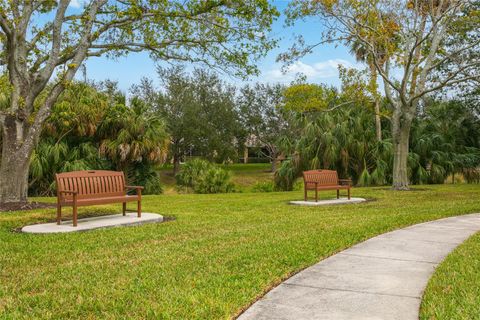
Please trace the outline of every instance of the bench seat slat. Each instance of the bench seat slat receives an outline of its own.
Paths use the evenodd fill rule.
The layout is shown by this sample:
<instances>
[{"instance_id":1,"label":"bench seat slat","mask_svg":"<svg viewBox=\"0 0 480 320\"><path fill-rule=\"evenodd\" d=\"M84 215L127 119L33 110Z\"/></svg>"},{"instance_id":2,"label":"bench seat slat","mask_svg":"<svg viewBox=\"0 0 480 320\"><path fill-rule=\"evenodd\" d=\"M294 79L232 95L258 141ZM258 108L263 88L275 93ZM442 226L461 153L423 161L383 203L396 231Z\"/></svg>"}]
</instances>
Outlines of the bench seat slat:
<instances>
[{"instance_id":1,"label":"bench seat slat","mask_svg":"<svg viewBox=\"0 0 480 320\"><path fill-rule=\"evenodd\" d=\"M317 188L317 190L327 190L344 189L350 189L350 186L342 185L318 185ZM308 186L309 191L310 190L315 190L315 186L316 185L312 184Z\"/></svg>"},{"instance_id":2,"label":"bench seat slat","mask_svg":"<svg viewBox=\"0 0 480 320\"><path fill-rule=\"evenodd\" d=\"M77 206L83 206L99 204L119 203L137 201L139 196L135 195L128 195L126 196L116 196L97 198L88 198L78 199L77 202ZM60 203L64 206L69 206L73 205L73 200L67 200Z\"/></svg>"}]
</instances>

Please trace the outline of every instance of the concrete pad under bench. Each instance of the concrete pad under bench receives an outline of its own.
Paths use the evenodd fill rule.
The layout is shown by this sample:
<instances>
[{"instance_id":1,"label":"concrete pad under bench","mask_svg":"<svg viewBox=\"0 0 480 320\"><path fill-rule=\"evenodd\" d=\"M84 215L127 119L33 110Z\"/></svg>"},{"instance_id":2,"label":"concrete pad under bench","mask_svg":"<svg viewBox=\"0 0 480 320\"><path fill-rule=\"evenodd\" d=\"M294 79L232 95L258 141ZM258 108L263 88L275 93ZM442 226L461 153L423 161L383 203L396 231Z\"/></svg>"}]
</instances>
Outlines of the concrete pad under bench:
<instances>
[{"instance_id":1,"label":"concrete pad under bench","mask_svg":"<svg viewBox=\"0 0 480 320\"><path fill-rule=\"evenodd\" d=\"M319 200L318 202L312 201L290 201L289 203L294 205L313 206L331 205L344 204L348 204L365 202L367 200L363 198L353 198L353 197L349 200L348 198L344 198L327 200Z\"/></svg>"},{"instance_id":2,"label":"concrete pad under bench","mask_svg":"<svg viewBox=\"0 0 480 320\"><path fill-rule=\"evenodd\" d=\"M72 221L63 221L59 226L55 222L51 223L37 224L23 227L21 231L28 233L62 233L91 230L101 228L136 225L146 223L163 222L163 216L159 214L142 212L142 217L138 219L136 211L135 213L128 213L124 216L119 214L78 219L78 227L73 227Z\"/></svg>"}]
</instances>

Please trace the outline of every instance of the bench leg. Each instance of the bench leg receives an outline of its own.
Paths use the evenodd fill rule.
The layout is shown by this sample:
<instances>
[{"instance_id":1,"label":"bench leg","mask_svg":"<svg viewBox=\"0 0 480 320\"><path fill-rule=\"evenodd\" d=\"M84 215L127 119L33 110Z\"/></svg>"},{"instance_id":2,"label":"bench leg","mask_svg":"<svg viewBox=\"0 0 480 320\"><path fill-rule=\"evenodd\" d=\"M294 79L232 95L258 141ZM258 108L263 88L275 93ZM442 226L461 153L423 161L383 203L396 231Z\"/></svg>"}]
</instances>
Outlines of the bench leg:
<instances>
[{"instance_id":1,"label":"bench leg","mask_svg":"<svg viewBox=\"0 0 480 320\"><path fill-rule=\"evenodd\" d=\"M318 202L318 190L316 187L315 192L315 201Z\"/></svg>"},{"instance_id":2,"label":"bench leg","mask_svg":"<svg viewBox=\"0 0 480 320\"><path fill-rule=\"evenodd\" d=\"M73 194L73 226L76 227L77 227L78 214L77 205L77 195L75 194Z\"/></svg>"},{"instance_id":3,"label":"bench leg","mask_svg":"<svg viewBox=\"0 0 480 320\"><path fill-rule=\"evenodd\" d=\"M142 196L141 191L141 189L137 189L137 194L138 198L137 205L137 214L138 218L141 218L141 208L142 210L141 203Z\"/></svg>"},{"instance_id":4,"label":"bench leg","mask_svg":"<svg viewBox=\"0 0 480 320\"><path fill-rule=\"evenodd\" d=\"M335 190L337 191L337 199L339 199L340 195L340 190L339 189Z\"/></svg>"},{"instance_id":5,"label":"bench leg","mask_svg":"<svg viewBox=\"0 0 480 320\"><path fill-rule=\"evenodd\" d=\"M348 190L348 200L350 200L351 199L350 188L346 189Z\"/></svg>"},{"instance_id":6,"label":"bench leg","mask_svg":"<svg viewBox=\"0 0 480 320\"><path fill-rule=\"evenodd\" d=\"M77 227L78 216L78 212L76 204L74 204L73 209L73 226L76 227Z\"/></svg>"},{"instance_id":7,"label":"bench leg","mask_svg":"<svg viewBox=\"0 0 480 320\"><path fill-rule=\"evenodd\" d=\"M307 189L308 188L304 187L304 201L307 201Z\"/></svg>"},{"instance_id":8,"label":"bench leg","mask_svg":"<svg viewBox=\"0 0 480 320\"><path fill-rule=\"evenodd\" d=\"M56 221L57 225L60 225L61 223L61 205L57 203L57 216Z\"/></svg>"},{"instance_id":9,"label":"bench leg","mask_svg":"<svg viewBox=\"0 0 480 320\"><path fill-rule=\"evenodd\" d=\"M124 217L126 214L126 202L123 202L122 205L122 213Z\"/></svg>"}]
</instances>

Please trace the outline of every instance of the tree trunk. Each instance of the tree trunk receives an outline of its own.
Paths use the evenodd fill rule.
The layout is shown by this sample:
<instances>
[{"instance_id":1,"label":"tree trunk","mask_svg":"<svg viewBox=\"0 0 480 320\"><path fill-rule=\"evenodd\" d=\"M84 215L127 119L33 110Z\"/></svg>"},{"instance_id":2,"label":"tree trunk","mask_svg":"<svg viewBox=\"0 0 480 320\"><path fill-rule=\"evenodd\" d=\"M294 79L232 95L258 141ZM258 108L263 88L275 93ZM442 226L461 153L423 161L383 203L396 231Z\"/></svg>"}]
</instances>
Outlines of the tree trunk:
<instances>
[{"instance_id":1,"label":"tree trunk","mask_svg":"<svg viewBox=\"0 0 480 320\"><path fill-rule=\"evenodd\" d=\"M180 168L180 156L178 154L174 154L173 159L173 174L174 176L179 172Z\"/></svg>"},{"instance_id":2,"label":"tree trunk","mask_svg":"<svg viewBox=\"0 0 480 320\"><path fill-rule=\"evenodd\" d=\"M375 117L376 133L376 137L377 141L381 141L382 139L381 117L380 116L380 96L377 92L377 72L376 67L373 63L369 63L370 71L371 75L370 73L371 78L370 78L372 89L373 87L375 91L374 94L374 107Z\"/></svg>"},{"instance_id":3,"label":"tree trunk","mask_svg":"<svg viewBox=\"0 0 480 320\"><path fill-rule=\"evenodd\" d=\"M25 125L23 121L19 121L12 116L8 116L5 120L3 126L2 156L0 166L0 203L27 202L28 186L29 162L30 156L33 151L33 144L29 143L25 143L24 138Z\"/></svg>"},{"instance_id":4,"label":"tree trunk","mask_svg":"<svg viewBox=\"0 0 480 320\"><path fill-rule=\"evenodd\" d=\"M382 130L381 126L380 109L380 101L379 97L376 97L375 100L375 119L376 131L376 135L377 141L382 141Z\"/></svg>"},{"instance_id":5,"label":"tree trunk","mask_svg":"<svg viewBox=\"0 0 480 320\"><path fill-rule=\"evenodd\" d=\"M278 156L276 152L274 153L272 153L271 160L271 172L276 172L277 168L277 166Z\"/></svg>"},{"instance_id":6,"label":"tree trunk","mask_svg":"<svg viewBox=\"0 0 480 320\"><path fill-rule=\"evenodd\" d=\"M393 120L393 134L394 152L393 175L393 186L392 186L394 190L409 190L408 167L409 139L411 124L411 119L406 119L402 117L398 117L394 116L392 120Z\"/></svg>"}]
</instances>

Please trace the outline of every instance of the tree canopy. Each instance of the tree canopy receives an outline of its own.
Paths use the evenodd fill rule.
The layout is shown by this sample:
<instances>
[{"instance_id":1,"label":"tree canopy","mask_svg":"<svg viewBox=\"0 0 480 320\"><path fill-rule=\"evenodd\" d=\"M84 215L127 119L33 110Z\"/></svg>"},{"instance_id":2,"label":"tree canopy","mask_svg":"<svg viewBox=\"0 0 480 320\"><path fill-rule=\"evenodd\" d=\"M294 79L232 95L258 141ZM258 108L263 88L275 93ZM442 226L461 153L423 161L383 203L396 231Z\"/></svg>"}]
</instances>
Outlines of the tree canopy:
<instances>
[{"instance_id":1,"label":"tree canopy","mask_svg":"<svg viewBox=\"0 0 480 320\"><path fill-rule=\"evenodd\" d=\"M85 2L81 9L70 8L71 0L47 1L15 0L0 0L0 40L3 50L0 56L0 66L7 67L9 83L9 99L6 107L0 109L0 127L2 131L3 150L0 168L0 202L17 202L26 201L27 193L28 163L32 153L39 140L43 124L50 114L53 106L62 92L70 85L77 71L87 58L100 56L117 57L133 52L148 51L154 60L167 61L198 62L238 76L246 76L257 71L255 61L275 45L275 41L267 37L271 24L279 12L266 0L225 1L221 0L154 1L132 0L121 1L93 0Z\"/></svg>"},{"instance_id":2,"label":"tree canopy","mask_svg":"<svg viewBox=\"0 0 480 320\"><path fill-rule=\"evenodd\" d=\"M465 0L442 0L408 1L378 0L365 2L353 0L296 0L291 2L287 11L287 23L293 24L296 20L311 16L320 18L325 31L321 35L317 43L307 44L302 39L289 51L278 58L288 63L304 55L312 52L314 48L322 44L335 42L351 46L367 58L368 63L372 65L383 81L385 95L393 109L392 118L392 134L395 151L393 184L395 189L408 189L408 177L407 166L410 129L418 108L426 97L436 92L472 81L478 81L480 60L480 35L478 31L480 2Z\"/></svg>"}]
</instances>

